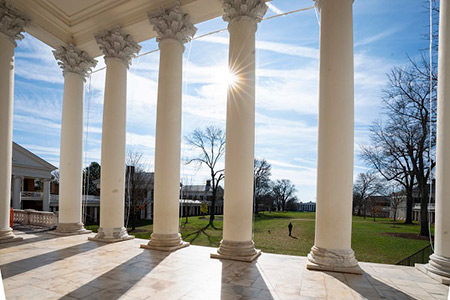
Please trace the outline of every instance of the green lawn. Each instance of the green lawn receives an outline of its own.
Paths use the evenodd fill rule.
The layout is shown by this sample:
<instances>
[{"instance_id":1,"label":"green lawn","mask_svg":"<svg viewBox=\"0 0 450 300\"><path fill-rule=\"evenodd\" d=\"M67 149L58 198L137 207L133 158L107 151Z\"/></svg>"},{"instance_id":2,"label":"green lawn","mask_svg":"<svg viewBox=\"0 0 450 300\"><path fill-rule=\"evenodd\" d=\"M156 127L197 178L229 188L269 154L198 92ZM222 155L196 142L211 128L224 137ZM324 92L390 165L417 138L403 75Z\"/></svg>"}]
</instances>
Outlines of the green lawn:
<instances>
[{"instance_id":1,"label":"green lawn","mask_svg":"<svg viewBox=\"0 0 450 300\"><path fill-rule=\"evenodd\" d=\"M394 228L391 219L378 218L376 222L369 218L353 217L352 247L359 261L393 264L421 249L430 243L425 239L416 239L421 228L418 224L410 225L397 224ZM294 255L307 256L314 242L315 213L291 212L265 212L257 215L254 221L254 240L257 248L265 252ZM222 216L216 216L215 229L204 227L208 224L209 216L206 217L189 217L189 222L185 224L185 219L180 219L181 226L180 231L184 240L196 245L218 247L222 236ZM148 221L141 221L135 231L128 232L138 238L148 239L152 231L152 224ZM290 221L293 225L293 237L289 237L287 227ZM95 232L98 226L86 226Z\"/></svg>"}]
</instances>

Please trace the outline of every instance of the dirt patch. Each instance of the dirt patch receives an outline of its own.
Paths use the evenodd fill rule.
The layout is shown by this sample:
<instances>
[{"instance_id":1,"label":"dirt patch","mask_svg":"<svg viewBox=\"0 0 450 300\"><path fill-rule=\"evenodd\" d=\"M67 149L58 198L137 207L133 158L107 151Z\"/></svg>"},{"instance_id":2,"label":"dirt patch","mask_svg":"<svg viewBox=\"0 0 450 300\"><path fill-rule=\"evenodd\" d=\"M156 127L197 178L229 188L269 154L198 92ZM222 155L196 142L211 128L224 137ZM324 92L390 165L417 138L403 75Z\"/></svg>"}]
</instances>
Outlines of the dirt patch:
<instances>
[{"instance_id":1,"label":"dirt patch","mask_svg":"<svg viewBox=\"0 0 450 300\"><path fill-rule=\"evenodd\" d=\"M429 240L429 238L427 237L421 236L415 233L396 233L384 232L386 233L381 233L383 234L381 235L390 236L401 238L419 240Z\"/></svg>"}]
</instances>

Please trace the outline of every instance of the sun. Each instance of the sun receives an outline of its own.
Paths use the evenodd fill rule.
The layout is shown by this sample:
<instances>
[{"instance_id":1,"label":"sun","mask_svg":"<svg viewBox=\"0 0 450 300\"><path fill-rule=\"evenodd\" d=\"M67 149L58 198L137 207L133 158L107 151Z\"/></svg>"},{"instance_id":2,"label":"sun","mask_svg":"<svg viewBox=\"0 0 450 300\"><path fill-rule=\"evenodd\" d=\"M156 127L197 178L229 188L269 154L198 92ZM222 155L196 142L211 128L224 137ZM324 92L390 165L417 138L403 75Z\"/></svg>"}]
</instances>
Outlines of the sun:
<instances>
[{"instance_id":1,"label":"sun","mask_svg":"<svg viewBox=\"0 0 450 300\"><path fill-rule=\"evenodd\" d=\"M219 85L225 89L232 87L236 85L238 81L238 76L228 68L227 67L223 67L218 70L214 77L215 77L214 81L218 83Z\"/></svg>"},{"instance_id":2,"label":"sun","mask_svg":"<svg viewBox=\"0 0 450 300\"><path fill-rule=\"evenodd\" d=\"M235 73L228 69L227 69L224 75L224 79L228 87L231 87L236 85L238 81L238 77Z\"/></svg>"}]
</instances>

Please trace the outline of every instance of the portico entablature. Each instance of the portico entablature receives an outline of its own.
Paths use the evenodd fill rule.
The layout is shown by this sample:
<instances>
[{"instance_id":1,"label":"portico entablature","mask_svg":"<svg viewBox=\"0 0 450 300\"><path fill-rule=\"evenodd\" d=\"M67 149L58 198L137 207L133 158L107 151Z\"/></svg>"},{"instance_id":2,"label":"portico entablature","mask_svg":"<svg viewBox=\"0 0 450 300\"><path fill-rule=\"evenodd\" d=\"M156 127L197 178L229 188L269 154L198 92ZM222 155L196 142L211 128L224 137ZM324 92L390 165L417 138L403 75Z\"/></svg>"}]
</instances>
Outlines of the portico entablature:
<instances>
[{"instance_id":1,"label":"portico entablature","mask_svg":"<svg viewBox=\"0 0 450 300\"><path fill-rule=\"evenodd\" d=\"M84 51L88 52L91 57L96 57L103 54L98 47L94 37L97 32L118 25L126 32L131 35L137 43L156 37L156 32L149 26L147 13L157 11L163 8L170 8L174 5L174 0L135 0L131 1L117 0L80 0L74 1L52 0L35 0L31 2L27 0L6 0L17 9L29 16L33 22L24 30L38 39L56 49L61 46L72 44ZM180 7L183 12L190 15L193 25L222 15L223 11L220 0L181 0Z\"/></svg>"}]
</instances>

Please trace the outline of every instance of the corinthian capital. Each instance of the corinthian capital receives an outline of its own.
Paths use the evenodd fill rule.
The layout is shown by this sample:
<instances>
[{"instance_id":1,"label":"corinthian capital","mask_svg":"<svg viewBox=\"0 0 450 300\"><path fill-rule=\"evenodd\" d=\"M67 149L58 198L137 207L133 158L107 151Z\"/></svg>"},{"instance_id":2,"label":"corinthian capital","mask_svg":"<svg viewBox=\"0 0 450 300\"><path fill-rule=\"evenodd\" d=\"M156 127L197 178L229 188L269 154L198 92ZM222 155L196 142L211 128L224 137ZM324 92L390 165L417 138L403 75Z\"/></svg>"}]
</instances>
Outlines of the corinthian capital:
<instances>
[{"instance_id":1,"label":"corinthian capital","mask_svg":"<svg viewBox=\"0 0 450 300\"><path fill-rule=\"evenodd\" d=\"M176 5L169 9L162 9L157 13L149 13L148 16L150 22L158 36L157 37L158 42L164 39L175 39L179 41L183 44L190 41L195 34L197 29L192 23L188 14L184 14L181 9L179 1L177 1Z\"/></svg>"},{"instance_id":2,"label":"corinthian capital","mask_svg":"<svg viewBox=\"0 0 450 300\"><path fill-rule=\"evenodd\" d=\"M221 0L223 3L223 9L224 11L223 20L229 22L230 26L233 23L243 19L245 19L259 23L262 19L266 12L268 8L264 0Z\"/></svg>"},{"instance_id":3,"label":"corinthian capital","mask_svg":"<svg viewBox=\"0 0 450 300\"><path fill-rule=\"evenodd\" d=\"M62 70L64 75L69 72L77 74L85 78L87 77L89 71L97 65L97 61L90 57L88 53L79 49L70 43L68 46L61 46L57 49L52 52L54 56Z\"/></svg>"},{"instance_id":4,"label":"corinthian capital","mask_svg":"<svg viewBox=\"0 0 450 300\"><path fill-rule=\"evenodd\" d=\"M24 27L28 25L30 22L29 18L26 15L14 8L3 0L0 0L0 33L3 33L5 35L15 44L15 40L22 40L24 37L22 33L24 31Z\"/></svg>"},{"instance_id":5,"label":"corinthian capital","mask_svg":"<svg viewBox=\"0 0 450 300\"><path fill-rule=\"evenodd\" d=\"M125 33L119 26L116 26L111 29L104 30L96 34L95 37L96 41L99 46L100 50L104 53L105 58L116 58L122 60L128 67L131 63L131 61L141 49L141 46L136 43L133 39L131 35Z\"/></svg>"}]
</instances>

